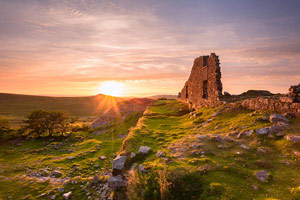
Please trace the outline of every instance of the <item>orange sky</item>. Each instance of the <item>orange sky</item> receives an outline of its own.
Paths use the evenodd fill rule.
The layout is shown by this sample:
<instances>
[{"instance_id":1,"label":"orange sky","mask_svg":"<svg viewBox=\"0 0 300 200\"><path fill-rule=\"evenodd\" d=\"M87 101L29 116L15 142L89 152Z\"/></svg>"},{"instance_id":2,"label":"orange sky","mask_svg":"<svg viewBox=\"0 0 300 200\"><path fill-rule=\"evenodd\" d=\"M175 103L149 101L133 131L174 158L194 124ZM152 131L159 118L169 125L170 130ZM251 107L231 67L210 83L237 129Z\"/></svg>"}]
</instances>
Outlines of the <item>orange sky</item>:
<instances>
[{"instance_id":1,"label":"orange sky","mask_svg":"<svg viewBox=\"0 0 300 200\"><path fill-rule=\"evenodd\" d=\"M188 78L194 58L214 52L220 56L223 87L225 91L236 94L251 89L265 89L275 92L285 93L290 85L299 83L300 77L300 28L299 24L300 18L299 2L290 0L289 3L281 1L238 1L230 0L225 3L219 0L209 1L152 0L144 1L126 0L110 1L106 0L62 1L51 0L47 1L36 0L20 1L1 0L0 15L0 92L60 96L73 96L94 95L100 92L103 82L113 80L122 84L123 90L122 96L146 96L160 94L177 94Z\"/></svg>"}]
</instances>

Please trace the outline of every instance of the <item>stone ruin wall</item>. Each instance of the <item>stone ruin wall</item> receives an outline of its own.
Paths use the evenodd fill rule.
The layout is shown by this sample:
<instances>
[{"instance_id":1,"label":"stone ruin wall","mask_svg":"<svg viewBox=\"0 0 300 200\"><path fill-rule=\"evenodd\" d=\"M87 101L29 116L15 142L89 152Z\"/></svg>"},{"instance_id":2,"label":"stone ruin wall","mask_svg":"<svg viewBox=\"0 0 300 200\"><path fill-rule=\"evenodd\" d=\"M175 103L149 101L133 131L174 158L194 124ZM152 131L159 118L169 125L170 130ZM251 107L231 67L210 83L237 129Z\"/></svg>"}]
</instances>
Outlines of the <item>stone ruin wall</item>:
<instances>
[{"instance_id":1,"label":"stone ruin wall","mask_svg":"<svg viewBox=\"0 0 300 200\"><path fill-rule=\"evenodd\" d=\"M221 104L220 99L222 95L221 70L220 72L219 60L218 56L213 53L209 56L201 56L195 59L190 75L188 80L179 94L179 100L186 102L197 108L202 107L208 107L206 106L214 107Z\"/></svg>"},{"instance_id":2,"label":"stone ruin wall","mask_svg":"<svg viewBox=\"0 0 300 200\"><path fill-rule=\"evenodd\" d=\"M298 117L300 117L300 83L299 85L291 86L289 90L290 91L286 96L278 97L259 97L251 99L244 100L242 103L242 107L246 109L253 110L273 110L282 113L288 113L293 114Z\"/></svg>"}]
</instances>

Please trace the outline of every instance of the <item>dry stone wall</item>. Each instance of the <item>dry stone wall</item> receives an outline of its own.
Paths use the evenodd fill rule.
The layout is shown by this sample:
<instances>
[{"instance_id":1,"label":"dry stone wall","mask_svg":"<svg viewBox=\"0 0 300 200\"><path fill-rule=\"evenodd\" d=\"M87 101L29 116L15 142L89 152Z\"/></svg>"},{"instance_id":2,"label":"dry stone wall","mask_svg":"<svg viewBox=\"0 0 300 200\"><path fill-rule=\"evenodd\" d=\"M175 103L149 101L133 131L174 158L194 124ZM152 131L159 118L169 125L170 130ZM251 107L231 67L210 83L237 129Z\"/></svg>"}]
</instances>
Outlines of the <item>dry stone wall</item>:
<instances>
[{"instance_id":1,"label":"dry stone wall","mask_svg":"<svg viewBox=\"0 0 300 200\"><path fill-rule=\"evenodd\" d=\"M273 110L282 113L288 113L293 114L298 117L300 117L300 83L299 85L291 86L289 90L290 91L286 96L280 97L259 97L251 99L244 100L242 103L242 107L247 109L254 110Z\"/></svg>"},{"instance_id":2,"label":"dry stone wall","mask_svg":"<svg viewBox=\"0 0 300 200\"><path fill-rule=\"evenodd\" d=\"M222 93L221 73L219 64L219 57L212 52L210 56L201 56L195 59L194 62L191 73L188 80L179 94L179 99L189 103L195 107L206 107L208 106L213 107L218 105L221 103L220 100Z\"/></svg>"}]
</instances>

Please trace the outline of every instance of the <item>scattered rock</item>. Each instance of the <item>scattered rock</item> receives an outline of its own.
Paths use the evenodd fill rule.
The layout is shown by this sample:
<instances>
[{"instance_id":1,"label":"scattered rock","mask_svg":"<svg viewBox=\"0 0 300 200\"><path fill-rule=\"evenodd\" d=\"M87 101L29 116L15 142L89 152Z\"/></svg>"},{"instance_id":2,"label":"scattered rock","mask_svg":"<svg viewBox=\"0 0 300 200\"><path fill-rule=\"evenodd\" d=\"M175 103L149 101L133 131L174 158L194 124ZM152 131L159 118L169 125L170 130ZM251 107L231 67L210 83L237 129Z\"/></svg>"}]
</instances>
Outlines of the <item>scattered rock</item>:
<instances>
[{"instance_id":1,"label":"scattered rock","mask_svg":"<svg viewBox=\"0 0 300 200\"><path fill-rule=\"evenodd\" d=\"M287 118L279 114L274 114L270 115L270 119L269 117L270 122L276 123L277 122L283 122L288 123L289 121Z\"/></svg>"},{"instance_id":2,"label":"scattered rock","mask_svg":"<svg viewBox=\"0 0 300 200\"><path fill-rule=\"evenodd\" d=\"M113 170L123 170L125 163L127 157L126 156L122 156L118 155L113 161Z\"/></svg>"},{"instance_id":3,"label":"scattered rock","mask_svg":"<svg viewBox=\"0 0 300 200\"><path fill-rule=\"evenodd\" d=\"M300 135L286 135L285 138L286 140L291 141L297 143L295 142L300 142Z\"/></svg>"},{"instance_id":4,"label":"scattered rock","mask_svg":"<svg viewBox=\"0 0 300 200\"><path fill-rule=\"evenodd\" d=\"M55 170L53 171L51 176L52 176L56 178L60 177L64 174L63 173L57 170Z\"/></svg>"},{"instance_id":5,"label":"scattered rock","mask_svg":"<svg viewBox=\"0 0 300 200\"><path fill-rule=\"evenodd\" d=\"M257 129L256 132L258 135L267 135L269 132L269 128L265 127L266 128Z\"/></svg>"},{"instance_id":6,"label":"scattered rock","mask_svg":"<svg viewBox=\"0 0 300 200\"><path fill-rule=\"evenodd\" d=\"M215 117L219 115L219 112L216 112L214 113L210 116Z\"/></svg>"},{"instance_id":7,"label":"scattered rock","mask_svg":"<svg viewBox=\"0 0 300 200\"><path fill-rule=\"evenodd\" d=\"M93 177L92 183L94 184L98 184L99 182L99 175L98 177L97 175Z\"/></svg>"},{"instance_id":8,"label":"scattered rock","mask_svg":"<svg viewBox=\"0 0 300 200\"><path fill-rule=\"evenodd\" d=\"M111 189L115 189L121 187L125 187L126 185L126 181L117 176L110 176L108 180L108 187L113 188Z\"/></svg>"},{"instance_id":9,"label":"scattered rock","mask_svg":"<svg viewBox=\"0 0 300 200\"><path fill-rule=\"evenodd\" d=\"M133 152L131 152L130 157L132 158L136 156L137 155Z\"/></svg>"},{"instance_id":10,"label":"scattered rock","mask_svg":"<svg viewBox=\"0 0 300 200\"><path fill-rule=\"evenodd\" d=\"M155 155L159 158L165 156L163 154L160 150L156 152L158 153Z\"/></svg>"},{"instance_id":11,"label":"scattered rock","mask_svg":"<svg viewBox=\"0 0 300 200\"><path fill-rule=\"evenodd\" d=\"M139 165L138 171L141 173L143 173L147 172L147 169L146 171L144 165Z\"/></svg>"},{"instance_id":12,"label":"scattered rock","mask_svg":"<svg viewBox=\"0 0 300 200\"><path fill-rule=\"evenodd\" d=\"M71 190L70 192L66 193L63 194L63 198L66 200L69 200L71 198L72 192Z\"/></svg>"},{"instance_id":13,"label":"scattered rock","mask_svg":"<svg viewBox=\"0 0 300 200\"><path fill-rule=\"evenodd\" d=\"M130 166L130 171L133 171L137 165L137 163L133 163L131 167Z\"/></svg>"},{"instance_id":14,"label":"scattered rock","mask_svg":"<svg viewBox=\"0 0 300 200\"><path fill-rule=\"evenodd\" d=\"M149 148L151 147L144 146L140 146L139 151L138 153L141 154L148 154L151 149Z\"/></svg>"},{"instance_id":15,"label":"scattered rock","mask_svg":"<svg viewBox=\"0 0 300 200\"><path fill-rule=\"evenodd\" d=\"M283 129L283 127L276 124L275 124L271 126L269 130L269 133L273 134L271 133L276 133L282 131Z\"/></svg>"},{"instance_id":16,"label":"scattered rock","mask_svg":"<svg viewBox=\"0 0 300 200\"><path fill-rule=\"evenodd\" d=\"M107 158L106 156L99 156L99 159L104 160L108 159Z\"/></svg>"},{"instance_id":17,"label":"scattered rock","mask_svg":"<svg viewBox=\"0 0 300 200\"><path fill-rule=\"evenodd\" d=\"M257 148L257 150L259 153L263 153L263 154L267 153L265 149L259 148Z\"/></svg>"},{"instance_id":18,"label":"scattered rock","mask_svg":"<svg viewBox=\"0 0 300 200\"><path fill-rule=\"evenodd\" d=\"M257 179L264 183L267 182L268 176L269 178L269 173L267 171L263 170L255 172L255 175Z\"/></svg>"},{"instance_id":19,"label":"scattered rock","mask_svg":"<svg viewBox=\"0 0 300 200\"><path fill-rule=\"evenodd\" d=\"M249 147L244 144L241 144L241 148L245 149L249 149Z\"/></svg>"},{"instance_id":20,"label":"scattered rock","mask_svg":"<svg viewBox=\"0 0 300 200\"><path fill-rule=\"evenodd\" d=\"M250 136L254 133L254 130L246 130L248 131L244 131L244 134L249 137Z\"/></svg>"}]
</instances>

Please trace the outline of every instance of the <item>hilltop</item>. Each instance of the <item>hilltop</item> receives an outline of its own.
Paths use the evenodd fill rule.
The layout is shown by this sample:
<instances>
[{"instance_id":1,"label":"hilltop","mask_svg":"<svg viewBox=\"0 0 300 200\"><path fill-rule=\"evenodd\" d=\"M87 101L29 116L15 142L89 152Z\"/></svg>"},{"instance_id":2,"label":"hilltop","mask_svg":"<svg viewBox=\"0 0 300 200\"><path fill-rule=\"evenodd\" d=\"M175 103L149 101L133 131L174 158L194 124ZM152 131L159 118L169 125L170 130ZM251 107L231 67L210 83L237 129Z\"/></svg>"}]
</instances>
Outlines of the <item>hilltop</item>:
<instances>
[{"instance_id":1,"label":"hilltop","mask_svg":"<svg viewBox=\"0 0 300 200\"><path fill-rule=\"evenodd\" d=\"M62 110L68 112L72 115L77 116L94 116L98 114L100 110L104 105L104 107L109 106L105 101L110 97L102 94L93 96L79 97L54 97L42 96L28 95L14 94L0 93L0 115L17 116L24 116L29 112L33 110L41 109L48 110ZM114 101L118 102L123 100L120 98L114 97Z\"/></svg>"},{"instance_id":2,"label":"hilltop","mask_svg":"<svg viewBox=\"0 0 300 200\"><path fill-rule=\"evenodd\" d=\"M115 199L127 198L132 199L161 199L161 194L165 195L164 199L292 199L299 199L300 173L300 166L298 159L300 148L298 144L300 118L291 118L284 122L277 122L269 120L274 112L268 110L262 111L255 111L247 110L236 104L226 104L213 108L203 108L191 111L187 104L174 100L157 100L149 105L143 114L132 112L123 120L99 127L90 131L81 131L66 139L58 138L37 140L33 139L17 141L0 145L0 163L1 167L0 198L6 199L9 195L13 199L47 199L51 198L62 199L63 194L72 191L72 199L110 199L113 193ZM126 187L113 190L108 185L123 185L122 179L127 180ZM122 163L118 155L126 156L126 162ZM113 163L120 170L111 170ZM112 173L121 179L111 179Z\"/></svg>"}]
</instances>

